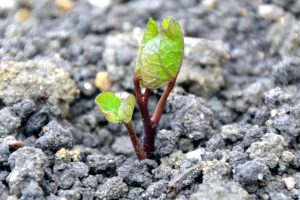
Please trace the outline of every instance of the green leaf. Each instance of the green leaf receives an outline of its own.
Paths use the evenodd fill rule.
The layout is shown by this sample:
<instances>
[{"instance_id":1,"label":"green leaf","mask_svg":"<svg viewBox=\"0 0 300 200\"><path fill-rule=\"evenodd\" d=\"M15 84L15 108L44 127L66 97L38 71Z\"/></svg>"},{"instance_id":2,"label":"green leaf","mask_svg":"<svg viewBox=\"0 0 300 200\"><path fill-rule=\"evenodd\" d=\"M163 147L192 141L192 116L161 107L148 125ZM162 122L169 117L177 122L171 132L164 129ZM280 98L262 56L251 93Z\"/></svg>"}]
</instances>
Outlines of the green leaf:
<instances>
[{"instance_id":1,"label":"green leaf","mask_svg":"<svg viewBox=\"0 0 300 200\"><path fill-rule=\"evenodd\" d=\"M183 51L184 45L182 32L179 24L174 18L168 17L162 21L159 31L155 21L150 18L145 32L142 39L136 70L137 75L140 80L140 83L145 87L149 89L156 89L166 84L176 77L181 65L181 63L183 56Z\"/></svg>"},{"instance_id":2,"label":"green leaf","mask_svg":"<svg viewBox=\"0 0 300 200\"><path fill-rule=\"evenodd\" d=\"M123 122L127 123L131 121L132 115L134 110L135 102L135 97L132 95L128 94L126 98L122 98L111 92L103 92L98 95L95 100L101 112L109 122L114 123L119 123Z\"/></svg>"},{"instance_id":3,"label":"green leaf","mask_svg":"<svg viewBox=\"0 0 300 200\"><path fill-rule=\"evenodd\" d=\"M129 123L131 121L134 109L135 103L135 97L133 95L129 94L122 102L121 106L118 113L119 113L119 115L125 123Z\"/></svg>"}]
</instances>

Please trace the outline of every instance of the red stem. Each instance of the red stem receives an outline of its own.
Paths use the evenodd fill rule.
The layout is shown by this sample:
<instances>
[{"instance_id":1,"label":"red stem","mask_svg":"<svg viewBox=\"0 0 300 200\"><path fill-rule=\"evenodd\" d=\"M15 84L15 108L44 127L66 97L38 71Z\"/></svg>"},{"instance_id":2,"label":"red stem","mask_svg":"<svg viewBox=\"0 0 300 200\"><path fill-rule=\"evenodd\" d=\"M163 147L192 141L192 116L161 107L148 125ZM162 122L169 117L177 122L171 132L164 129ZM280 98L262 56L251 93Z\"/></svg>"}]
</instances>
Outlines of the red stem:
<instances>
[{"instance_id":1,"label":"red stem","mask_svg":"<svg viewBox=\"0 0 300 200\"><path fill-rule=\"evenodd\" d=\"M139 106L142 118L144 129L144 134L143 149L147 156L147 158L153 158L154 148L155 130L153 129L151 120L148 107L148 99L150 94L150 90L148 89L145 90L144 96L142 96L141 90L138 77L137 76L135 72L133 80L136 94L136 98L138 106Z\"/></svg>"},{"instance_id":2,"label":"red stem","mask_svg":"<svg viewBox=\"0 0 300 200\"><path fill-rule=\"evenodd\" d=\"M130 122L128 123L124 123L128 131L129 136L133 145L134 149L139 160L143 160L147 158L145 153L142 148L140 144L137 136L136 133L135 129L132 123Z\"/></svg>"},{"instance_id":3,"label":"red stem","mask_svg":"<svg viewBox=\"0 0 300 200\"><path fill-rule=\"evenodd\" d=\"M164 108L168 97L174 87L176 80L176 76L167 86L165 90L160 98L160 99L156 107L153 115L151 119L153 129L157 130L156 129L161 118L162 114Z\"/></svg>"}]
</instances>

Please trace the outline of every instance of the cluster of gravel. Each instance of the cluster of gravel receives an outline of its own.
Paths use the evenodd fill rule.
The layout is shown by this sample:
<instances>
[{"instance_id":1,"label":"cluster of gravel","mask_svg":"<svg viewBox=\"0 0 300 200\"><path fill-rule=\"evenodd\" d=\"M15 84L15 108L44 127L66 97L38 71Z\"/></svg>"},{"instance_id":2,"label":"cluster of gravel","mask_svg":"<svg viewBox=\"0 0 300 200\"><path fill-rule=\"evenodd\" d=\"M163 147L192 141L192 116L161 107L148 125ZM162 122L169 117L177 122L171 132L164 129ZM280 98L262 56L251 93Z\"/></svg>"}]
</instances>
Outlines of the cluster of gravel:
<instances>
[{"instance_id":1,"label":"cluster of gravel","mask_svg":"<svg viewBox=\"0 0 300 200\"><path fill-rule=\"evenodd\" d=\"M66 199L136 199L178 199L225 200L258 199L287 200L300 198L300 94L298 88L300 84L300 3L296 0L282 1L278 0L234 1L201 0L155 1L145 0L137 1L107 0L103 1L83 0L13 0L0 2L0 199L43 199L47 200ZM182 25L185 36L185 54L178 84L170 96L157 133L155 159L138 161L124 127L120 125L108 124L96 107L94 99L98 92L108 89L115 91L133 91L132 76L142 32L149 16L159 21L168 15L175 17ZM142 121L137 111L133 120L140 137L142 132ZM149 105L152 112L161 92L157 90L150 99Z\"/></svg>"}]
</instances>

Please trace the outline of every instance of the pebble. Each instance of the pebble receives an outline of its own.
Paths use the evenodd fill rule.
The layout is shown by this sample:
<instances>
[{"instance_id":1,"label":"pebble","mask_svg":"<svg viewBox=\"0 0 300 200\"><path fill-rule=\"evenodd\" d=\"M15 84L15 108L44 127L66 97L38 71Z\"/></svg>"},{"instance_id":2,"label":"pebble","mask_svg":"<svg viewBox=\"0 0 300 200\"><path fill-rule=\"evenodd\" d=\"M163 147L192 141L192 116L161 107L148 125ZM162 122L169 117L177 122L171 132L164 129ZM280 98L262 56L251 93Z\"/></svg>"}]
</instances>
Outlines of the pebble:
<instances>
[{"instance_id":1,"label":"pebble","mask_svg":"<svg viewBox=\"0 0 300 200\"><path fill-rule=\"evenodd\" d=\"M20 8L16 13L15 15L15 19L22 22L28 20L31 15L31 10L26 8Z\"/></svg>"},{"instance_id":2,"label":"pebble","mask_svg":"<svg viewBox=\"0 0 300 200\"><path fill-rule=\"evenodd\" d=\"M94 81L95 86L103 92L106 92L111 90L112 85L109 78L108 72L98 72Z\"/></svg>"},{"instance_id":3,"label":"pebble","mask_svg":"<svg viewBox=\"0 0 300 200\"><path fill-rule=\"evenodd\" d=\"M283 8L280 7L275 5L269 4L262 4L264 5L259 5L257 12L259 16L265 19L273 21L279 21L284 14L284 12Z\"/></svg>"},{"instance_id":4,"label":"pebble","mask_svg":"<svg viewBox=\"0 0 300 200\"><path fill-rule=\"evenodd\" d=\"M73 9L74 5L74 1L72 0L55 0L55 3L57 7L63 11L69 11Z\"/></svg>"},{"instance_id":5,"label":"pebble","mask_svg":"<svg viewBox=\"0 0 300 200\"><path fill-rule=\"evenodd\" d=\"M283 180L288 190L289 190L293 189L296 183L293 177L285 177L287 178L283 178Z\"/></svg>"}]
</instances>

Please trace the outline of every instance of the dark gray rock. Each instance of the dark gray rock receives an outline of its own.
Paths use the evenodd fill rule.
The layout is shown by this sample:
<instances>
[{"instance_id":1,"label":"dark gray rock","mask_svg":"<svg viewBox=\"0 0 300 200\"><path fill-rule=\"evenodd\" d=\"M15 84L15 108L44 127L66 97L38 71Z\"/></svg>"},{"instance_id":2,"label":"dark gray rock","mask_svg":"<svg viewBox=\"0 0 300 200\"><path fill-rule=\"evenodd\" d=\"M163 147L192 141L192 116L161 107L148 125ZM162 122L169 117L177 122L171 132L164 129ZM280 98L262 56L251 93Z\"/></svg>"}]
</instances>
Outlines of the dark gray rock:
<instances>
[{"instance_id":1,"label":"dark gray rock","mask_svg":"<svg viewBox=\"0 0 300 200\"><path fill-rule=\"evenodd\" d=\"M117 137L112 145L112 148L115 153L120 154L129 155L127 156L134 154L134 149L130 139L128 136L120 136L122 137Z\"/></svg>"},{"instance_id":2,"label":"dark gray rock","mask_svg":"<svg viewBox=\"0 0 300 200\"><path fill-rule=\"evenodd\" d=\"M165 198L168 188L168 181L166 180L159 180L161 181L151 183L143 195L146 196L144 197L150 199L159 198Z\"/></svg>"},{"instance_id":3,"label":"dark gray rock","mask_svg":"<svg viewBox=\"0 0 300 200\"><path fill-rule=\"evenodd\" d=\"M276 82L282 85L286 85L298 83L300 79L300 58L294 57L290 57L292 58L285 58L279 63L273 66L273 75Z\"/></svg>"},{"instance_id":4,"label":"dark gray rock","mask_svg":"<svg viewBox=\"0 0 300 200\"><path fill-rule=\"evenodd\" d=\"M13 107L12 107L17 116L18 116L22 119L26 118L27 117L32 113L35 111L36 111L36 106L33 101L29 99L26 99L22 101L13 105Z\"/></svg>"},{"instance_id":5,"label":"dark gray rock","mask_svg":"<svg viewBox=\"0 0 300 200\"><path fill-rule=\"evenodd\" d=\"M31 181L33 181L40 184L44 177L44 166L46 162L46 157L44 153L39 149L34 148L30 147L23 147L11 154L8 161L10 165L12 170L7 179L8 185L9 183L10 193L19 196L22 189L23 188L29 185Z\"/></svg>"},{"instance_id":6,"label":"dark gray rock","mask_svg":"<svg viewBox=\"0 0 300 200\"><path fill-rule=\"evenodd\" d=\"M125 183L126 183L130 186L134 186L146 188L149 186L152 181L152 176L149 172L149 170L147 164L144 162L130 160L126 162L123 165L117 169L117 172L119 176L123 178Z\"/></svg>"},{"instance_id":7,"label":"dark gray rock","mask_svg":"<svg viewBox=\"0 0 300 200\"><path fill-rule=\"evenodd\" d=\"M188 95L186 96L172 93L168 100L169 113L171 118L171 125L174 130L182 135L184 135L194 140L198 140L203 139L210 135L212 130L211 124L213 113L209 108L205 107L203 99L192 95Z\"/></svg>"},{"instance_id":8,"label":"dark gray rock","mask_svg":"<svg viewBox=\"0 0 300 200\"><path fill-rule=\"evenodd\" d=\"M29 117L25 125L25 133L29 135L38 135L40 132L43 126L44 126L49 122L49 118L48 116L49 112L47 108L42 108Z\"/></svg>"},{"instance_id":9,"label":"dark gray rock","mask_svg":"<svg viewBox=\"0 0 300 200\"><path fill-rule=\"evenodd\" d=\"M206 149L210 151L214 151L218 149L224 149L225 147L225 142L223 138L224 137L221 137L219 133L214 134L207 142L206 145Z\"/></svg>"},{"instance_id":10,"label":"dark gray rock","mask_svg":"<svg viewBox=\"0 0 300 200\"><path fill-rule=\"evenodd\" d=\"M41 137L38 138L36 142L36 147L40 148L44 150L49 150L56 151L63 147L67 148L71 148L74 144L74 140L72 132L67 128L63 126L59 123L56 121L51 121L44 127L43 128L41 134L40 132Z\"/></svg>"},{"instance_id":11,"label":"dark gray rock","mask_svg":"<svg viewBox=\"0 0 300 200\"><path fill-rule=\"evenodd\" d=\"M282 200L287 200L292 199L290 193L289 195L289 191L286 188L286 186L283 181L273 180L269 182L268 183L266 187L269 192L268 195L271 198L269 199Z\"/></svg>"},{"instance_id":12,"label":"dark gray rock","mask_svg":"<svg viewBox=\"0 0 300 200\"><path fill-rule=\"evenodd\" d=\"M275 128L279 133L279 134L283 136L286 141L286 143L293 144L298 136L299 135L299 131L300 114L300 110L299 103L296 104L296 105L288 107L287 106L280 109L273 109L271 112L270 124L270 128Z\"/></svg>"},{"instance_id":13,"label":"dark gray rock","mask_svg":"<svg viewBox=\"0 0 300 200\"><path fill-rule=\"evenodd\" d=\"M140 188L131 188L128 194L128 199L131 200L142 200L143 198L142 193L143 195L144 189Z\"/></svg>"},{"instance_id":14,"label":"dark gray rock","mask_svg":"<svg viewBox=\"0 0 300 200\"><path fill-rule=\"evenodd\" d=\"M239 147L241 146L236 146L239 148L234 148L230 151L224 151L227 153L223 153L226 155L222 155L226 158L227 158L229 164L233 167L234 167L245 162L249 159L248 156L248 154L244 152L243 148Z\"/></svg>"},{"instance_id":15,"label":"dark gray rock","mask_svg":"<svg viewBox=\"0 0 300 200\"><path fill-rule=\"evenodd\" d=\"M247 190L248 192L253 193L257 190L257 188L261 185L266 182L270 175L270 171L266 165L258 161L254 160L250 161L248 161L243 164L238 165L237 167L234 171L234 176L235 180L239 181Z\"/></svg>"},{"instance_id":16,"label":"dark gray rock","mask_svg":"<svg viewBox=\"0 0 300 200\"><path fill-rule=\"evenodd\" d=\"M88 166L81 162L72 162L70 163L64 163L57 165L54 166L53 171L55 175L55 181L59 187L59 188L64 189L70 189L72 185L74 185L75 184L77 179L79 178L83 178L88 176L89 169Z\"/></svg>"},{"instance_id":17,"label":"dark gray rock","mask_svg":"<svg viewBox=\"0 0 300 200\"><path fill-rule=\"evenodd\" d=\"M25 186L21 188L21 195L20 200L35 199L41 199L41 200L45 199L44 193L42 189L37 182L33 181L30 181L28 185L25 185Z\"/></svg>"},{"instance_id":18,"label":"dark gray rock","mask_svg":"<svg viewBox=\"0 0 300 200\"><path fill-rule=\"evenodd\" d=\"M178 144L179 136L180 134L176 132L165 130L159 130L157 134L155 144L156 148L156 152L160 157L164 157L173 153L178 150Z\"/></svg>"},{"instance_id":19,"label":"dark gray rock","mask_svg":"<svg viewBox=\"0 0 300 200\"><path fill-rule=\"evenodd\" d=\"M124 183L122 178L120 177L112 177L114 178L109 178L105 183L99 186L95 194L96 198L96 199L100 200L105 199L109 199L113 200L114 199L116 200L126 196L128 191L128 188L126 184Z\"/></svg>"},{"instance_id":20,"label":"dark gray rock","mask_svg":"<svg viewBox=\"0 0 300 200\"><path fill-rule=\"evenodd\" d=\"M116 161L114 157L110 155L104 155L96 154L92 154L87 157L87 164L92 172L96 174L100 173L109 174L114 174L116 169Z\"/></svg>"},{"instance_id":21,"label":"dark gray rock","mask_svg":"<svg viewBox=\"0 0 300 200\"><path fill-rule=\"evenodd\" d=\"M8 165L8 163L7 162L9 157L11 153L9 149L9 148L8 144L2 143L0 143L0 164L3 165Z\"/></svg>"},{"instance_id":22,"label":"dark gray rock","mask_svg":"<svg viewBox=\"0 0 300 200\"><path fill-rule=\"evenodd\" d=\"M7 177L9 174L9 172L4 170L3 169L0 173L0 181L5 181Z\"/></svg>"},{"instance_id":23,"label":"dark gray rock","mask_svg":"<svg viewBox=\"0 0 300 200\"><path fill-rule=\"evenodd\" d=\"M0 137L4 137L9 135L13 135L16 134L16 130L21 126L21 120L16 114L11 107L6 107L0 110Z\"/></svg>"},{"instance_id":24,"label":"dark gray rock","mask_svg":"<svg viewBox=\"0 0 300 200\"><path fill-rule=\"evenodd\" d=\"M287 93L283 91L280 87L276 87L276 88L270 90L265 93L264 94L264 101L267 106L271 108L274 108L283 105L283 104L291 102L292 96Z\"/></svg>"},{"instance_id":25,"label":"dark gray rock","mask_svg":"<svg viewBox=\"0 0 300 200\"><path fill-rule=\"evenodd\" d=\"M255 126L251 128L246 130L246 131L243 138L243 144L245 147L249 147L252 143L258 141L263 135L264 134L262 128L259 127L259 126Z\"/></svg>"},{"instance_id":26,"label":"dark gray rock","mask_svg":"<svg viewBox=\"0 0 300 200\"><path fill-rule=\"evenodd\" d=\"M84 187L91 188L95 188L97 186L98 182L98 178L96 176L90 175L87 177L82 179L83 188Z\"/></svg>"},{"instance_id":27,"label":"dark gray rock","mask_svg":"<svg viewBox=\"0 0 300 200\"><path fill-rule=\"evenodd\" d=\"M221 128L221 135L225 141L226 140L227 140L233 143L243 138L243 135L245 131L243 129L239 124L229 124L227 125L223 125Z\"/></svg>"}]
</instances>

